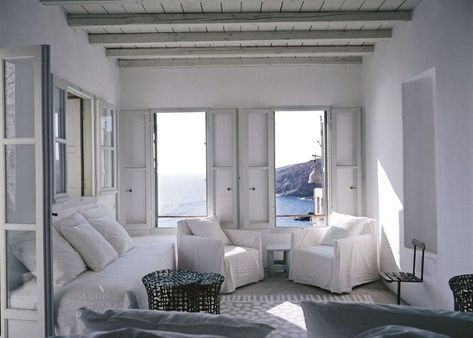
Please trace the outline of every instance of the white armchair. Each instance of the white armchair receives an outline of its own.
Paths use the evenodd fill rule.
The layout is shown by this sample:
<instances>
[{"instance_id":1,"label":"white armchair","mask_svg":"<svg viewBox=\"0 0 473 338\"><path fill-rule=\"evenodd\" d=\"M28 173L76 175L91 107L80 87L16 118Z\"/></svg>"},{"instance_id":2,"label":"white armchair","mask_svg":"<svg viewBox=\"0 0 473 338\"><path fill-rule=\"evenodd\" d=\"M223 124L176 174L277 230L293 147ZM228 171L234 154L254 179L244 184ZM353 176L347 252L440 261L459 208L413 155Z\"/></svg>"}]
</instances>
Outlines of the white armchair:
<instances>
[{"instance_id":1,"label":"white armchair","mask_svg":"<svg viewBox=\"0 0 473 338\"><path fill-rule=\"evenodd\" d=\"M264 271L262 259L261 233L255 232L236 230L222 229L230 241L227 245L223 241L194 235L187 223L187 220L182 220L178 222L177 233L177 242L178 268L190 269L199 272L215 272L224 275L225 279L221 292L226 293L232 292L238 287L251 283L258 282L264 278Z\"/></svg>"},{"instance_id":2,"label":"white armchair","mask_svg":"<svg viewBox=\"0 0 473 338\"><path fill-rule=\"evenodd\" d=\"M335 293L351 292L354 286L378 279L379 268L378 267L376 233L375 235L374 220L366 218L366 222L360 230L360 234L334 240L333 245L322 245L329 227L319 227L303 230L297 233L293 233L291 239L291 250L289 279L297 283L307 284L317 286Z\"/></svg>"}]
</instances>

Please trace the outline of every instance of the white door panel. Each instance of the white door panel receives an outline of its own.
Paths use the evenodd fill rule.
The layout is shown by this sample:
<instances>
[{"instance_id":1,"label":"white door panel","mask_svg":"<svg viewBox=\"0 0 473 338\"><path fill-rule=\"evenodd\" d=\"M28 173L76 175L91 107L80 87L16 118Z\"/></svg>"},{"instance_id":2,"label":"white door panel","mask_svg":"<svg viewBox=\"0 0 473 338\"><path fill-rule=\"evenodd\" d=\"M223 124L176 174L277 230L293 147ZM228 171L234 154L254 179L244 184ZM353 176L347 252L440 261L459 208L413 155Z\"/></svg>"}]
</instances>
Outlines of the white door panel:
<instances>
[{"instance_id":1,"label":"white door panel","mask_svg":"<svg viewBox=\"0 0 473 338\"><path fill-rule=\"evenodd\" d=\"M361 108L331 108L330 115L329 142L331 149L331 156L329 160L331 164L331 168L329 178L331 183L330 200L330 209L334 211L355 215L360 215L362 211L361 195L362 191L361 180Z\"/></svg>"},{"instance_id":2,"label":"white door panel","mask_svg":"<svg viewBox=\"0 0 473 338\"><path fill-rule=\"evenodd\" d=\"M260 166L267 167L269 159L268 158L268 144L269 140L268 137L269 114L254 113L248 115L248 165L251 167L256 166Z\"/></svg>"},{"instance_id":3,"label":"white door panel","mask_svg":"<svg viewBox=\"0 0 473 338\"><path fill-rule=\"evenodd\" d=\"M233 170L229 169L214 170L214 185L215 215L217 215L221 223L225 227L234 224L234 212L235 214L234 205L234 200L233 183L234 179Z\"/></svg>"},{"instance_id":4,"label":"white door panel","mask_svg":"<svg viewBox=\"0 0 473 338\"><path fill-rule=\"evenodd\" d=\"M121 219L123 224L129 229L150 229L154 224L154 208L152 192L153 182L152 167L153 169L153 158L151 154L152 140L150 127L151 125L150 112L146 111L122 111L119 116L120 126L120 134L122 145L119 149L121 156L124 160L121 172Z\"/></svg>"},{"instance_id":5,"label":"white door panel","mask_svg":"<svg viewBox=\"0 0 473 338\"><path fill-rule=\"evenodd\" d=\"M213 112L211 121L212 131L213 166L218 167L224 167L228 166L230 167L234 165L234 145L235 123L234 110L229 112L220 112L222 113Z\"/></svg>"},{"instance_id":6,"label":"white door panel","mask_svg":"<svg viewBox=\"0 0 473 338\"><path fill-rule=\"evenodd\" d=\"M270 205L269 200L269 180L268 169L259 169L250 168L248 173L249 189L248 199L249 215L249 224L268 224L271 222L269 209Z\"/></svg>"},{"instance_id":7,"label":"white door panel","mask_svg":"<svg viewBox=\"0 0 473 338\"><path fill-rule=\"evenodd\" d=\"M275 226L274 174L274 111L267 109L246 109L240 113L240 121L239 125L240 133L239 148L240 180L239 184L240 188L240 217L243 227L248 229L267 228L271 228Z\"/></svg>"},{"instance_id":8,"label":"white door panel","mask_svg":"<svg viewBox=\"0 0 473 338\"><path fill-rule=\"evenodd\" d=\"M356 169L348 167L349 168L338 167L336 175L337 179L336 191L334 196L336 200L337 207L336 211L341 213L353 215L358 215L358 193L356 188L357 184L357 180L358 174Z\"/></svg>"},{"instance_id":9,"label":"white door panel","mask_svg":"<svg viewBox=\"0 0 473 338\"><path fill-rule=\"evenodd\" d=\"M130 168L141 168L146 167L147 160L146 156L147 140L146 136L147 126L147 120L145 115L139 114L127 113L125 116L125 133L124 137L125 157L125 167Z\"/></svg>"},{"instance_id":10,"label":"white door panel","mask_svg":"<svg viewBox=\"0 0 473 338\"><path fill-rule=\"evenodd\" d=\"M128 167L124 183L125 191L126 225L139 224L147 224L146 198L147 189L146 184L146 169L129 169Z\"/></svg>"},{"instance_id":11,"label":"white door panel","mask_svg":"<svg viewBox=\"0 0 473 338\"><path fill-rule=\"evenodd\" d=\"M50 231L51 222L53 150L53 117L50 105L51 99L51 75L49 69L49 46L38 46L10 49L0 49L0 201L1 312L1 334L3 338L43 337L53 335L52 305ZM36 278L36 286L29 295L36 300L36 307L28 310L24 304L13 301L12 291L25 284L24 276L34 269ZM33 259L36 264L27 267L19 262L12 250L21 243L27 243L36 248Z\"/></svg>"},{"instance_id":12,"label":"white door panel","mask_svg":"<svg viewBox=\"0 0 473 338\"><path fill-rule=\"evenodd\" d=\"M223 227L228 228L238 228L238 205L237 201L238 191L237 156L237 140L236 117L237 111L229 109L227 110L211 110L207 112L207 146L208 166L207 170L208 180L208 214L217 216L220 220Z\"/></svg>"},{"instance_id":13,"label":"white door panel","mask_svg":"<svg viewBox=\"0 0 473 338\"><path fill-rule=\"evenodd\" d=\"M337 128L336 137L336 154L337 156L336 161L337 165L357 165L357 144L356 140L357 118L357 112L348 112L346 113L335 113L334 117L336 120L335 124Z\"/></svg>"}]
</instances>

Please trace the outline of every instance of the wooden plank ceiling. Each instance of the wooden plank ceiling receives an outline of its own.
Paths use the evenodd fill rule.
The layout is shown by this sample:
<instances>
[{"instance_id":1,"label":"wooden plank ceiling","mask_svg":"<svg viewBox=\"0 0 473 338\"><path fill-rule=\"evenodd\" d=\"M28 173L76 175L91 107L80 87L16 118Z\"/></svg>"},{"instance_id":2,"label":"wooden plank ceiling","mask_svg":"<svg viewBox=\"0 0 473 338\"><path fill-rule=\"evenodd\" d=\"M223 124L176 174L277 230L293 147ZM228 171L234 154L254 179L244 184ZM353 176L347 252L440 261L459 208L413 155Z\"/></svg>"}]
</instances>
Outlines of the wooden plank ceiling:
<instances>
[{"instance_id":1,"label":"wooden plank ceiling","mask_svg":"<svg viewBox=\"0 0 473 338\"><path fill-rule=\"evenodd\" d=\"M120 67L186 67L193 66L340 63L345 64L362 63L362 56L373 52L376 42L390 39L394 25L410 21L412 9L422 0L262 0L176 0L39 0L45 5L56 5L61 7L67 15L68 25L75 29L83 29L88 33L90 44L104 46L108 57L118 59Z\"/></svg>"}]
</instances>

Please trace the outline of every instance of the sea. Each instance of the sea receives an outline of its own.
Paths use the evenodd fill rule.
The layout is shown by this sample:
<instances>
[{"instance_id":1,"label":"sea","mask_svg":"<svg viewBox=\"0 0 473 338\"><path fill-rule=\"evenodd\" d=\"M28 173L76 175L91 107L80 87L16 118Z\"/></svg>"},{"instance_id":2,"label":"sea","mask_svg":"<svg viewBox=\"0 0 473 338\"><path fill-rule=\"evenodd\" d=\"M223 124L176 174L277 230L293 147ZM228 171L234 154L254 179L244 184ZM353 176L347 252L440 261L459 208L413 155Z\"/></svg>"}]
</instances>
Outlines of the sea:
<instances>
[{"instance_id":1,"label":"sea","mask_svg":"<svg viewBox=\"0 0 473 338\"><path fill-rule=\"evenodd\" d=\"M175 227L179 218L168 218L167 216L198 216L206 216L206 183L205 176L195 175L159 175L158 182L158 213L159 217L158 222L158 227ZM287 196L276 196L276 215L304 215L314 210L314 204L313 200L303 199L297 197ZM276 217L276 225L279 227L307 227L312 225L309 221L302 221L294 220L293 217Z\"/></svg>"}]
</instances>

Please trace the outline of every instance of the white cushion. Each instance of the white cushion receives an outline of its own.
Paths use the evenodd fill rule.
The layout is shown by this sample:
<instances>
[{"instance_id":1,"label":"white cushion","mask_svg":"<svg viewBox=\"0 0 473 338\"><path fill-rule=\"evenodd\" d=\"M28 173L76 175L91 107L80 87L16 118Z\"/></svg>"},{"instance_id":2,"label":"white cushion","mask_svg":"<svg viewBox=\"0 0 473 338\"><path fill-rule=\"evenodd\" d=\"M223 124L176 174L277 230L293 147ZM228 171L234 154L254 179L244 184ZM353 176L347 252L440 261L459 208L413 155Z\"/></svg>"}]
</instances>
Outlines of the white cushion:
<instances>
[{"instance_id":1,"label":"white cushion","mask_svg":"<svg viewBox=\"0 0 473 338\"><path fill-rule=\"evenodd\" d=\"M80 338L225 338L224 336L218 335L208 335L188 334L180 333L158 330L146 330L131 328L123 328L125 329L120 329L109 331L92 332L92 333L81 335ZM56 336L53 338L71 338L71 336Z\"/></svg>"},{"instance_id":2,"label":"white cushion","mask_svg":"<svg viewBox=\"0 0 473 338\"><path fill-rule=\"evenodd\" d=\"M290 268L293 274L297 275L296 280L299 282L330 289L333 271L332 270L334 259L334 246L326 246L320 245L318 246L312 246L299 249L293 250L292 254L294 259Z\"/></svg>"},{"instance_id":3,"label":"white cushion","mask_svg":"<svg viewBox=\"0 0 473 338\"><path fill-rule=\"evenodd\" d=\"M260 270L260 262L259 251L253 248L230 245L224 247L224 260L225 280L222 286L222 293L234 292L235 288L251 283L259 282Z\"/></svg>"},{"instance_id":4,"label":"white cushion","mask_svg":"<svg viewBox=\"0 0 473 338\"><path fill-rule=\"evenodd\" d=\"M198 218L194 219L187 219L186 222L193 235L198 236L209 238L211 239L223 241L225 245L231 244L230 240L227 236L222 230L219 223L218 219L212 218Z\"/></svg>"},{"instance_id":5,"label":"white cushion","mask_svg":"<svg viewBox=\"0 0 473 338\"><path fill-rule=\"evenodd\" d=\"M409 327L405 326L393 325L386 325L365 331L354 338L390 338L388 337L397 338L449 338L448 336L430 331Z\"/></svg>"},{"instance_id":6,"label":"white cushion","mask_svg":"<svg viewBox=\"0 0 473 338\"><path fill-rule=\"evenodd\" d=\"M470 338L473 331L473 314L443 310L434 310L425 308L397 305L367 304L359 303L343 303L329 302L325 303L307 302L301 302L307 328L308 338L322 337L327 338L350 338L362 333L367 330L385 325L402 325L430 331L458 338ZM343 317L344 321L336 320Z\"/></svg>"},{"instance_id":7,"label":"white cushion","mask_svg":"<svg viewBox=\"0 0 473 338\"><path fill-rule=\"evenodd\" d=\"M52 236L53 267L53 272L54 284L58 286L62 286L74 280L78 275L87 270L87 266L77 251L53 228L51 228Z\"/></svg>"},{"instance_id":8,"label":"white cushion","mask_svg":"<svg viewBox=\"0 0 473 338\"><path fill-rule=\"evenodd\" d=\"M160 330L173 332L186 333L205 335L220 335L229 338L262 338L267 336L274 328L266 324L257 323L235 317L202 313L191 313L167 311L155 311L130 309L124 310L108 310L103 313L96 312L90 309L84 308L78 309L78 316L85 326L85 332L107 331L125 328L134 328L148 330Z\"/></svg>"},{"instance_id":9,"label":"white cushion","mask_svg":"<svg viewBox=\"0 0 473 338\"><path fill-rule=\"evenodd\" d=\"M335 241L336 240L346 238L351 236L350 232L346 229L342 227L334 226L330 226L327 230L324 237L321 242L320 245L324 245L333 246Z\"/></svg>"},{"instance_id":10,"label":"white cushion","mask_svg":"<svg viewBox=\"0 0 473 338\"><path fill-rule=\"evenodd\" d=\"M355 236L371 232L370 225L372 219L365 217L358 217L350 215L338 213L336 212L332 212L329 218L329 226L335 226L343 228L347 230L350 236Z\"/></svg>"},{"instance_id":11,"label":"white cushion","mask_svg":"<svg viewBox=\"0 0 473 338\"><path fill-rule=\"evenodd\" d=\"M36 239L34 231L13 231L8 233L7 241L13 253L18 259L28 270L34 274L36 274Z\"/></svg>"},{"instance_id":12,"label":"white cushion","mask_svg":"<svg viewBox=\"0 0 473 338\"><path fill-rule=\"evenodd\" d=\"M111 244L120 256L124 255L129 250L134 247L133 241L124 228L117 222L108 209L102 206L79 211L97 231Z\"/></svg>"},{"instance_id":13,"label":"white cushion","mask_svg":"<svg viewBox=\"0 0 473 338\"><path fill-rule=\"evenodd\" d=\"M118 256L117 252L98 231L94 229L80 213L77 212L69 217L59 221L54 224L59 233L63 235L72 246L72 247L76 249L90 268L95 271L101 271L106 266L117 258Z\"/></svg>"},{"instance_id":14,"label":"white cushion","mask_svg":"<svg viewBox=\"0 0 473 338\"><path fill-rule=\"evenodd\" d=\"M58 286L64 285L75 279L80 273L84 272L87 268L83 260L77 251L53 228L51 228L52 240L52 249L53 271L54 284ZM36 275L36 239L35 232L29 231L15 233L15 237L11 237L11 246L14 254L32 273Z\"/></svg>"}]
</instances>

